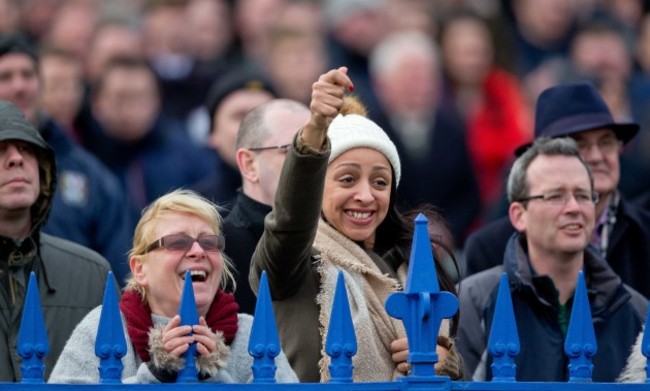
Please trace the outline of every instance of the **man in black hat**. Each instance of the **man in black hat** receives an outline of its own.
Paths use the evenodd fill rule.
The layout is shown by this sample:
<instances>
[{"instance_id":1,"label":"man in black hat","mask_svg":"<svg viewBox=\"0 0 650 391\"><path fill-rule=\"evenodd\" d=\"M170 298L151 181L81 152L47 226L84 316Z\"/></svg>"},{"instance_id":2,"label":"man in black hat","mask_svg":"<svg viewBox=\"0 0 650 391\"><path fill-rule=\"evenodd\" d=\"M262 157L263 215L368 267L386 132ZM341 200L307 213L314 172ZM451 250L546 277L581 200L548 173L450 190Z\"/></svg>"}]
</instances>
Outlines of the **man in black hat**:
<instances>
[{"instance_id":1,"label":"man in black hat","mask_svg":"<svg viewBox=\"0 0 650 391\"><path fill-rule=\"evenodd\" d=\"M190 187L212 201L224 204L228 209L236 197L236 191L242 184L241 178L237 165L236 150L236 143L237 133L241 122L246 114L254 108L273 99L277 96L274 88L266 77L256 67L247 64L220 77L212 86L205 103L210 119L210 132L207 142L216 152L218 156L218 166L213 175L195 184Z\"/></svg>"},{"instance_id":2,"label":"man in black hat","mask_svg":"<svg viewBox=\"0 0 650 391\"><path fill-rule=\"evenodd\" d=\"M650 217L646 211L625 199L617 189L620 179L620 165L619 160L624 145L638 133L639 125L632 123L616 123L598 92L592 85L583 83L551 87L543 92L537 102L535 126L535 136L558 137L569 136L577 142L581 155L590 166L594 176L595 189L601 199L596 205L596 222L592 235L591 244L595 247L624 282L644 295L650 298L650 286L646 277L650 275ZM465 249L465 276L470 275L502 263L505 246L510 235L515 231L509 220L505 217L487 225L474 233L468 238ZM515 152L520 155L529 145L524 145Z\"/></svg>"},{"instance_id":3,"label":"man in black hat","mask_svg":"<svg viewBox=\"0 0 650 391\"><path fill-rule=\"evenodd\" d=\"M502 273L507 275L521 349L514 359L517 381L568 381L569 360L564 351L579 272L584 272L597 352L592 359L594 367L591 377L596 382L614 382L624 366L631 347L642 327L647 301L641 294L623 285L621 280L593 246L589 246L596 217L596 205L599 200L590 166L581 155L578 144L569 137L541 137L514 162L507 183L510 221L517 231L508 240L501 264L466 278L460 284L458 349L465 362L466 372L475 380L491 380L491 357L487 356L486 348L495 313L498 286ZM607 138L602 137L596 147L607 147ZM565 124L575 119L586 124L583 118L566 118Z\"/></svg>"}]
</instances>

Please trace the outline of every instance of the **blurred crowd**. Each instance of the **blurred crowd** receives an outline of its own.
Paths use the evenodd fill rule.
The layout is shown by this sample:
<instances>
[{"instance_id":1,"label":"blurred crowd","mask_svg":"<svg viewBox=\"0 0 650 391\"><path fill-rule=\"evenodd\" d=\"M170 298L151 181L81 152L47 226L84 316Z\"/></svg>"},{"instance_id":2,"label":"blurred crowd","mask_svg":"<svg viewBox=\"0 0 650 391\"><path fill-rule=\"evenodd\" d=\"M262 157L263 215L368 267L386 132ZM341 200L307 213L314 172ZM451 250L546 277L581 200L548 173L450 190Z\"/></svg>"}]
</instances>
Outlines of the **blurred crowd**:
<instances>
[{"instance_id":1,"label":"blurred crowd","mask_svg":"<svg viewBox=\"0 0 650 391\"><path fill-rule=\"evenodd\" d=\"M75 142L98 158L119 180L131 211L127 232L132 232L143 206L176 187L193 187L213 176L222 187L211 198L228 210L241 183L233 158L235 137L224 129L237 127L246 112L233 110L228 118L216 118L214 106L223 103L224 85L253 68L271 84L264 89L273 92L261 102L276 96L309 104L312 84L326 70L347 65L355 92L368 108L368 116L385 130L397 146L403 164L397 202L405 209L427 202L435 205L447 222L458 250L472 231L506 213L504 182L517 147L532 140L533 107L540 92L553 85L586 80L596 85L617 121L639 123L643 131L625 147L620 191L627 197L646 201L650 191L650 132L650 2L642 0L119 0L0 0L0 35L21 34L38 52L40 86L37 90L38 111L61 125ZM0 66L0 86L4 77Z\"/></svg>"}]
</instances>

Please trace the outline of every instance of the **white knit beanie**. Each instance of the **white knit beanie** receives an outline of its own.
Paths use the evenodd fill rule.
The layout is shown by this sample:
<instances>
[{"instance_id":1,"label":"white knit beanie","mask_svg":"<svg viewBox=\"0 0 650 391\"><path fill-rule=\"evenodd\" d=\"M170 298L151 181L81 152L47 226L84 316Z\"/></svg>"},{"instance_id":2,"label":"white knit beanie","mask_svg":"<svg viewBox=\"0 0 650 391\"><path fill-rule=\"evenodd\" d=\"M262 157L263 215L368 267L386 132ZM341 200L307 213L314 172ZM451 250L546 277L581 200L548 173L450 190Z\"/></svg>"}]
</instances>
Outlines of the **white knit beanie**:
<instances>
[{"instance_id":1,"label":"white knit beanie","mask_svg":"<svg viewBox=\"0 0 650 391\"><path fill-rule=\"evenodd\" d=\"M328 135L331 145L331 153L329 159L329 164L342 154L351 149L364 147L376 150L384 155L390 163L393 169L395 177L395 184L398 185L401 177L401 166L399 156L396 148L394 144L382 129L372 121L363 116L355 114L349 114L344 116L339 114L330 124L328 130Z\"/></svg>"}]
</instances>

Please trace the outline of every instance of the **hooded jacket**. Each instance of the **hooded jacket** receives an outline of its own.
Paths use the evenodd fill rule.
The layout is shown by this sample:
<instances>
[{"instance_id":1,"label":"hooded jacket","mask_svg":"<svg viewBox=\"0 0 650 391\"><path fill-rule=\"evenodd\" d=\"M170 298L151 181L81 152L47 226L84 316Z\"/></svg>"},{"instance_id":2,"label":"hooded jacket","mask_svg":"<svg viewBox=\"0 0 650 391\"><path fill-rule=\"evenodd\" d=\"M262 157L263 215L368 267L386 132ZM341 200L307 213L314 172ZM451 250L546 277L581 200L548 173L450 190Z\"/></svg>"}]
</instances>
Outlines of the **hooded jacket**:
<instances>
[{"instance_id":1,"label":"hooded jacket","mask_svg":"<svg viewBox=\"0 0 650 391\"><path fill-rule=\"evenodd\" d=\"M47 378L74 327L89 311L101 303L107 274L110 269L108 262L96 252L71 242L41 233L40 230L47 220L55 192L56 178L56 165L54 153L34 127L30 125L18 108L8 102L0 101L0 141L19 140L34 146L39 167L40 193L31 210L31 231L27 238L15 238L0 236L0 381L19 381L21 377L20 367L21 359L17 352L17 343L25 295L30 272L35 272L49 343L49 352L45 358Z\"/></svg>"}]
</instances>

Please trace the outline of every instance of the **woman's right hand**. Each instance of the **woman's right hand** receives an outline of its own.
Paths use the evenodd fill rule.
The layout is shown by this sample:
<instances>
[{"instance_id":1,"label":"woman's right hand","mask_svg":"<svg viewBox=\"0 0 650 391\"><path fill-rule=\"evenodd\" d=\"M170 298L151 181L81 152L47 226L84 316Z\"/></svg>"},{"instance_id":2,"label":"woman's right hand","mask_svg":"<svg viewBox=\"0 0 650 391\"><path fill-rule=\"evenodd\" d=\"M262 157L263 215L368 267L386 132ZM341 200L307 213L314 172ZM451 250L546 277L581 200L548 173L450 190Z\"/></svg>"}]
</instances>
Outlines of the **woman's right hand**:
<instances>
[{"instance_id":1,"label":"woman's right hand","mask_svg":"<svg viewBox=\"0 0 650 391\"><path fill-rule=\"evenodd\" d=\"M312 86L312 92L310 105L311 117L301 132L302 141L316 148L320 148L324 143L327 133L327 129L332 120L338 115L343 103L344 94L346 89L353 91L354 87L350 79L347 74L348 67L340 67L340 68L332 70L320 76L318 80Z\"/></svg>"},{"instance_id":2,"label":"woman's right hand","mask_svg":"<svg viewBox=\"0 0 650 391\"><path fill-rule=\"evenodd\" d=\"M162 337L162 343L165 350L168 354L175 357L179 357L187 351L190 343L194 342L194 336L189 334L193 331L191 326L180 326L181 319L179 315L175 315L164 329Z\"/></svg>"}]
</instances>

